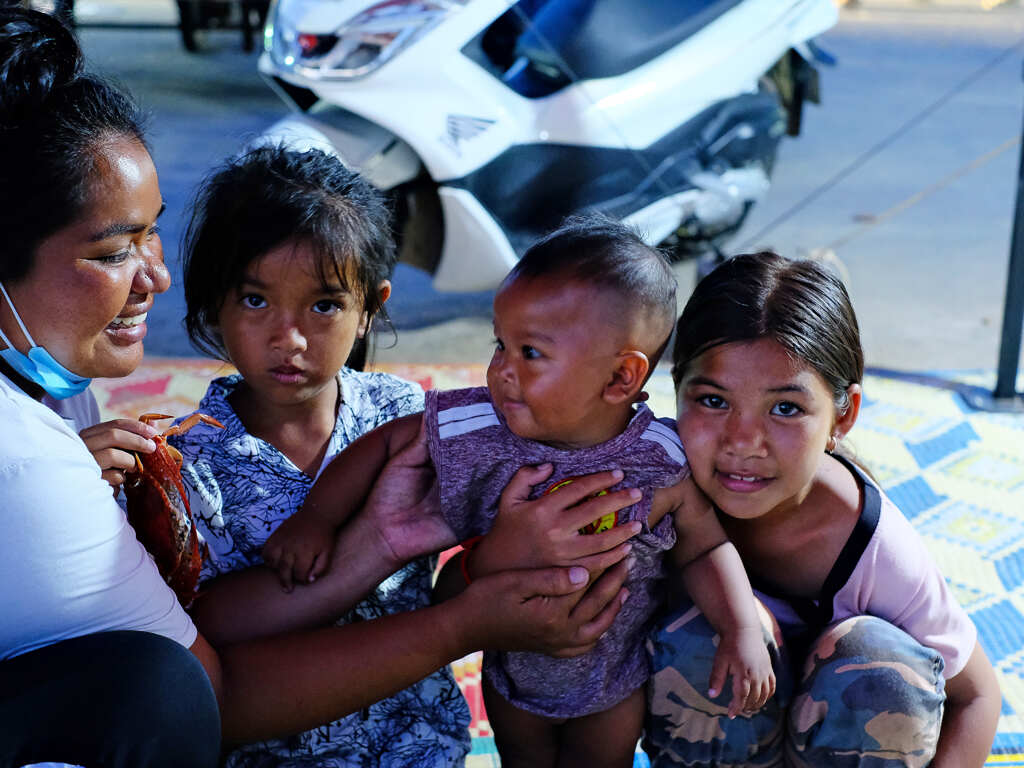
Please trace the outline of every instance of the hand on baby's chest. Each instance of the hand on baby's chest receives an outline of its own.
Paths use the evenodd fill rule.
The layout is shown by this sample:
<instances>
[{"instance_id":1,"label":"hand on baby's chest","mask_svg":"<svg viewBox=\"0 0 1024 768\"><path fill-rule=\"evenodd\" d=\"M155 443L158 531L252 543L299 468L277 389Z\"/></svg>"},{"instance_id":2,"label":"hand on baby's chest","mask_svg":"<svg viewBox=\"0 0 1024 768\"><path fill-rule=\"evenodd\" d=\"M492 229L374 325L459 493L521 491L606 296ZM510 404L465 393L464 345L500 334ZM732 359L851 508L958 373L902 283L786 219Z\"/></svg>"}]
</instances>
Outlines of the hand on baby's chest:
<instances>
[{"instance_id":1,"label":"hand on baby's chest","mask_svg":"<svg viewBox=\"0 0 1024 768\"><path fill-rule=\"evenodd\" d=\"M630 517L629 512L630 508L627 508L601 516L585 526L579 529L579 533L586 535L604 532L616 526L629 522ZM570 477L556 482L546 489L541 495L546 496L572 483L575 478ZM606 495L608 491L602 490L588 498L594 498Z\"/></svg>"}]
</instances>

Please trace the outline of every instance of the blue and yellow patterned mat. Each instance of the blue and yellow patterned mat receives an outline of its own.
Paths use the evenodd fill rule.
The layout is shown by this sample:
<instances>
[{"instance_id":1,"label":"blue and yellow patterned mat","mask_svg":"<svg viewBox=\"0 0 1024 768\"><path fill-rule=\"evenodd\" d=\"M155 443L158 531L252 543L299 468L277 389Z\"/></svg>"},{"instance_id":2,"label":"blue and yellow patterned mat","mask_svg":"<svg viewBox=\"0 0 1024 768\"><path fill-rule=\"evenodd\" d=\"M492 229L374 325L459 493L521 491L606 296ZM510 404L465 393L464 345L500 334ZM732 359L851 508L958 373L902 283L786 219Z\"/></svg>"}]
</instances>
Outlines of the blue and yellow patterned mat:
<instances>
[{"instance_id":1,"label":"blue and yellow patterned mat","mask_svg":"<svg viewBox=\"0 0 1024 768\"><path fill-rule=\"evenodd\" d=\"M865 378L865 400L858 423L846 441L920 531L947 578L978 627L983 645L998 673L1003 695L1003 710L989 766L1024 766L1024 414L979 412L969 407L959 388L943 380L876 371ZM109 417L159 410L176 415L192 411L211 377L224 372L218 364L199 360L152 359L127 379L96 382L101 407ZM474 751L466 765L475 768L498 765L479 694L479 666L472 657L454 665L473 711ZM392 365L379 367L429 387L444 388L483 384L483 365ZM650 381L651 405L658 414L672 414L675 405L668 371L659 369ZM961 377L961 382L983 388L992 384L985 375Z\"/></svg>"}]
</instances>

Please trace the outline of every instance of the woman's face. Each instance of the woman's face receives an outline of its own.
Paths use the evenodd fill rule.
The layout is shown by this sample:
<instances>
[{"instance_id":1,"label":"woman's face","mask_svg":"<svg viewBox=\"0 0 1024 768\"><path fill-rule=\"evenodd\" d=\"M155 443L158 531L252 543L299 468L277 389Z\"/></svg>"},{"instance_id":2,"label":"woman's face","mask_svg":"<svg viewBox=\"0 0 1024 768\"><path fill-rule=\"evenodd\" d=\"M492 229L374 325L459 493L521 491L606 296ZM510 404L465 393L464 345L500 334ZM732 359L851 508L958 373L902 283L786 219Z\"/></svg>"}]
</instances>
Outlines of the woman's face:
<instances>
[{"instance_id":1,"label":"woman's face","mask_svg":"<svg viewBox=\"0 0 1024 768\"><path fill-rule=\"evenodd\" d=\"M34 340L70 371L84 377L119 377L131 373L141 361L146 328L145 318L155 295L168 289L170 282L155 221L163 209L156 171L147 150L134 139L119 136L100 147L88 198L78 219L40 243L28 276L5 287ZM0 323L20 351L27 352L29 346L5 305L0 311Z\"/></svg>"},{"instance_id":2,"label":"woman's face","mask_svg":"<svg viewBox=\"0 0 1024 768\"><path fill-rule=\"evenodd\" d=\"M773 339L761 339L751 342L737 342L714 347L691 362L677 391L678 430L697 485L708 495L719 509L735 518L752 519L796 509L810 491L823 460L827 443L834 432L845 434L845 422L837 424L836 410L830 390L819 373L794 359Z\"/></svg>"}]
</instances>

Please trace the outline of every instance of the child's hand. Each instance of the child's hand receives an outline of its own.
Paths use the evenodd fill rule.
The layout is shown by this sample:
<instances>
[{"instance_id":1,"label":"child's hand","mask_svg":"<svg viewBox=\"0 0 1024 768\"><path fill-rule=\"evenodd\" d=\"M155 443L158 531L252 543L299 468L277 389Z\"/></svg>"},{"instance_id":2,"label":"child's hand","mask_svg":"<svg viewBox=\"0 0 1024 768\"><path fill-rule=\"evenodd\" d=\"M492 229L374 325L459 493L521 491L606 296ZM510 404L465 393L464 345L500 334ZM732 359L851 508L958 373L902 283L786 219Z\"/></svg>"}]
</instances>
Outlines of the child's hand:
<instances>
[{"instance_id":1,"label":"child's hand","mask_svg":"<svg viewBox=\"0 0 1024 768\"><path fill-rule=\"evenodd\" d=\"M102 477L112 486L115 495L125 479L125 472L135 468L136 460L133 452L152 453L157 447L151 438L159 434L159 430L148 424L132 419L118 419L97 424L82 430L79 434L101 469Z\"/></svg>"},{"instance_id":2,"label":"child's hand","mask_svg":"<svg viewBox=\"0 0 1024 768\"><path fill-rule=\"evenodd\" d=\"M762 629L758 627L740 628L728 636L722 636L715 658L710 679L708 695L713 699L719 695L725 684L728 676L732 676L733 697L729 705L728 715L731 720L739 714L752 714L761 708L774 693L776 683Z\"/></svg>"},{"instance_id":3,"label":"child's hand","mask_svg":"<svg viewBox=\"0 0 1024 768\"><path fill-rule=\"evenodd\" d=\"M312 515L298 513L285 520L265 542L262 552L264 562L277 571L283 588L287 592L292 591L294 582L303 583L312 582L327 570L335 542L337 531L330 525Z\"/></svg>"}]
</instances>

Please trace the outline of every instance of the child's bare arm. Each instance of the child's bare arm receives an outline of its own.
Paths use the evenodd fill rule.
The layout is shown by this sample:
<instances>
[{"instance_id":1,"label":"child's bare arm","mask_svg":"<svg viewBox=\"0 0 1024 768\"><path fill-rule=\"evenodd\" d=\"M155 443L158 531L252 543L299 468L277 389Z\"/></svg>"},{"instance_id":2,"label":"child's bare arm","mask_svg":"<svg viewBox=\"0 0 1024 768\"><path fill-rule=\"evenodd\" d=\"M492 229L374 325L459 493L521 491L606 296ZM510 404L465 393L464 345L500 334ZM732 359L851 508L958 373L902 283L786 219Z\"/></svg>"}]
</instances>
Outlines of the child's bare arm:
<instances>
[{"instance_id":1,"label":"child's bare arm","mask_svg":"<svg viewBox=\"0 0 1024 768\"><path fill-rule=\"evenodd\" d=\"M754 598L735 546L727 542L690 562L682 571L683 582L691 598L721 637L709 681L708 697L716 698L721 692L728 678L732 677L733 697L729 705L729 718L744 712L752 712L761 708L775 691L775 680Z\"/></svg>"},{"instance_id":2,"label":"child's bare arm","mask_svg":"<svg viewBox=\"0 0 1024 768\"><path fill-rule=\"evenodd\" d=\"M734 717L744 711L757 711L775 691L775 679L753 593L739 554L727 537L710 503L688 477L677 489L681 503L672 513L678 540L670 555L672 565L680 572L686 592L721 637L709 682L709 697L714 698L719 695L728 677L732 677L733 697L729 706L729 716Z\"/></svg>"},{"instance_id":3,"label":"child's bare arm","mask_svg":"<svg viewBox=\"0 0 1024 768\"><path fill-rule=\"evenodd\" d=\"M715 513L713 506L689 475L673 487L656 489L648 522L652 529L666 513L671 513L677 536L677 542L671 553L672 562L680 571L691 562L726 542L728 538Z\"/></svg>"},{"instance_id":4,"label":"child's bare arm","mask_svg":"<svg viewBox=\"0 0 1024 768\"><path fill-rule=\"evenodd\" d=\"M937 750L931 765L937 768L948 766L983 766L989 754L998 723L1002 700L996 675L983 649L977 643L966 665L958 674L947 680L945 685L946 701Z\"/></svg>"},{"instance_id":5,"label":"child's bare arm","mask_svg":"<svg viewBox=\"0 0 1024 768\"><path fill-rule=\"evenodd\" d=\"M357 439L329 464L317 480L300 509L282 523L268 539L263 548L263 560L278 571L283 587L290 590L294 581L310 582L326 571L338 528L363 505L377 477L388 460L416 437L422 422L422 414L412 414L387 423Z\"/></svg>"}]
</instances>

